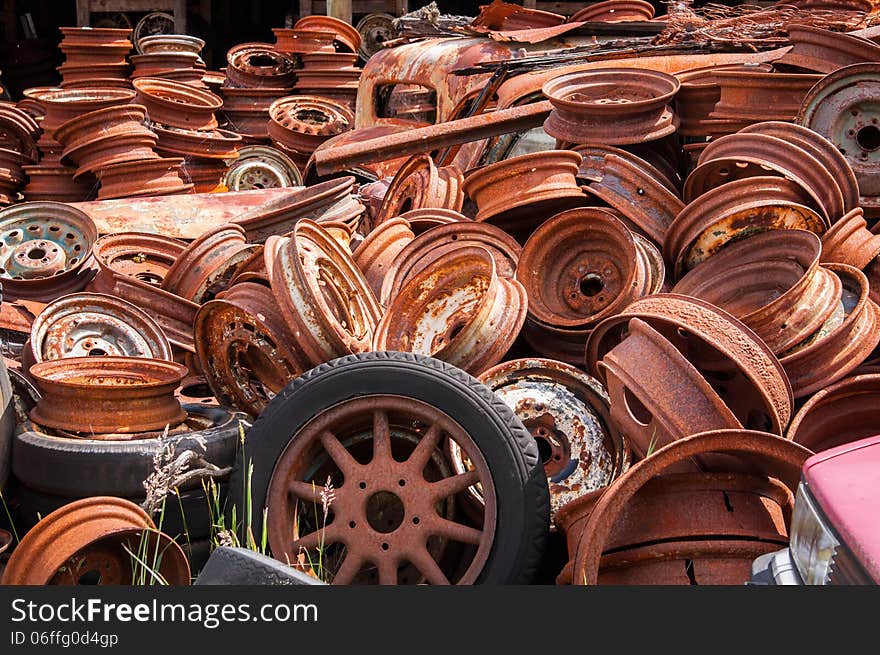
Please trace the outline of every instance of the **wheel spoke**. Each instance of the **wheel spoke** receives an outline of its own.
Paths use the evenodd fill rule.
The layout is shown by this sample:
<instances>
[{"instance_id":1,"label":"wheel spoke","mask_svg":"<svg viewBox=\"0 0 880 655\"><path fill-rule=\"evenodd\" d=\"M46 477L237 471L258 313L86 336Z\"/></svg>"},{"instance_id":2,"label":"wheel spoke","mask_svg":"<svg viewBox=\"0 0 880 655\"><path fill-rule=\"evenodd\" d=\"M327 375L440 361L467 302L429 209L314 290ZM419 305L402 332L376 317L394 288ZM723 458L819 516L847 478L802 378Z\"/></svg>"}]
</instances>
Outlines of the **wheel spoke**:
<instances>
[{"instance_id":1,"label":"wheel spoke","mask_svg":"<svg viewBox=\"0 0 880 655\"><path fill-rule=\"evenodd\" d=\"M377 409L373 414L373 462L392 459L389 422L387 413Z\"/></svg>"},{"instance_id":2,"label":"wheel spoke","mask_svg":"<svg viewBox=\"0 0 880 655\"><path fill-rule=\"evenodd\" d=\"M450 582L430 553L425 548L420 548L408 553L408 561L419 570L431 584L438 585L449 585Z\"/></svg>"},{"instance_id":3,"label":"wheel spoke","mask_svg":"<svg viewBox=\"0 0 880 655\"><path fill-rule=\"evenodd\" d=\"M398 585L398 564L396 558L387 557L377 558L376 564L379 576L379 584L384 585Z\"/></svg>"},{"instance_id":4,"label":"wheel spoke","mask_svg":"<svg viewBox=\"0 0 880 655\"><path fill-rule=\"evenodd\" d=\"M288 492L294 498L320 505L322 501L321 496L322 487L318 486L312 482L306 482L294 480L288 483Z\"/></svg>"},{"instance_id":5,"label":"wheel spoke","mask_svg":"<svg viewBox=\"0 0 880 655\"><path fill-rule=\"evenodd\" d=\"M433 534L443 537L453 541L476 545L479 545L482 535L482 531L437 516L430 525L430 529Z\"/></svg>"},{"instance_id":6,"label":"wheel spoke","mask_svg":"<svg viewBox=\"0 0 880 655\"><path fill-rule=\"evenodd\" d=\"M434 500L442 500L460 492L478 483L479 481L479 475L477 471L473 470L432 483L429 488L429 492Z\"/></svg>"},{"instance_id":7,"label":"wheel spoke","mask_svg":"<svg viewBox=\"0 0 880 655\"><path fill-rule=\"evenodd\" d=\"M328 431L323 431L320 436L320 440L322 445L333 461L343 474L347 479L360 465L351 455L340 442L337 437Z\"/></svg>"},{"instance_id":8,"label":"wheel spoke","mask_svg":"<svg viewBox=\"0 0 880 655\"><path fill-rule=\"evenodd\" d=\"M298 554L302 549L315 549L331 545L340 541L338 533L334 525L335 521L329 525L302 536L293 542L294 552Z\"/></svg>"},{"instance_id":9,"label":"wheel spoke","mask_svg":"<svg viewBox=\"0 0 880 655\"><path fill-rule=\"evenodd\" d=\"M439 444L442 433L439 424L433 423L421 439L411 454L407 462L414 472L421 476L432 454Z\"/></svg>"},{"instance_id":10,"label":"wheel spoke","mask_svg":"<svg viewBox=\"0 0 880 655\"><path fill-rule=\"evenodd\" d=\"M364 561L363 557L358 552L347 552L340 566L332 579L332 583L341 585L348 584L352 581L362 568Z\"/></svg>"}]
</instances>

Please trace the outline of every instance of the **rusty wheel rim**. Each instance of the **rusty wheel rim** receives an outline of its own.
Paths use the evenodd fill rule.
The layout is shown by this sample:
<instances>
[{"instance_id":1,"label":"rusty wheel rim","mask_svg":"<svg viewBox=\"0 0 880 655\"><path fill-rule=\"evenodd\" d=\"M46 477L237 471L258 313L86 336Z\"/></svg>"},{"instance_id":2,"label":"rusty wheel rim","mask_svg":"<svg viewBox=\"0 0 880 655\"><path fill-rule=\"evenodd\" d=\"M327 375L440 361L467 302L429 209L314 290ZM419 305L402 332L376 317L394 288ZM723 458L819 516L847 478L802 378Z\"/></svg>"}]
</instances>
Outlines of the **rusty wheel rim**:
<instances>
[{"instance_id":1,"label":"rusty wheel rim","mask_svg":"<svg viewBox=\"0 0 880 655\"><path fill-rule=\"evenodd\" d=\"M11 299L22 297L35 300L42 298L54 299L53 293L81 290L92 276L88 272L97 235L97 230L92 220L82 211L58 202L39 201L15 205L0 211L0 278L3 282L4 298Z\"/></svg>"},{"instance_id":2,"label":"rusty wheel rim","mask_svg":"<svg viewBox=\"0 0 880 655\"><path fill-rule=\"evenodd\" d=\"M878 430L878 425L876 408L880 391L880 374L864 374L843 379L821 390L808 399L792 420L787 432L787 438L814 451L818 452L875 435Z\"/></svg>"},{"instance_id":3,"label":"rusty wheel rim","mask_svg":"<svg viewBox=\"0 0 880 655\"><path fill-rule=\"evenodd\" d=\"M796 124L779 121L765 121L744 128L739 132L746 134L763 134L785 140L803 149L820 162L823 167L830 172L840 188L843 200L843 209L848 212L859 206L859 196L858 183L854 173L846 159L836 147L823 136L812 130Z\"/></svg>"},{"instance_id":4,"label":"rusty wheel rim","mask_svg":"<svg viewBox=\"0 0 880 655\"><path fill-rule=\"evenodd\" d=\"M654 447L660 447L693 433L714 429L741 428L742 424L697 368L661 334L643 321L633 318L627 326L627 337L603 357L597 366L604 376L610 399L612 419L639 458L644 458ZM658 389L651 383L656 380L664 380L662 388Z\"/></svg>"},{"instance_id":5,"label":"rusty wheel rim","mask_svg":"<svg viewBox=\"0 0 880 655\"><path fill-rule=\"evenodd\" d=\"M406 161L397 172L386 192L381 206L375 218L376 225L412 210L436 207L457 211L461 209L464 198L463 179L460 171L455 167L445 167L438 169L429 155L415 155Z\"/></svg>"},{"instance_id":6,"label":"rusty wheel rim","mask_svg":"<svg viewBox=\"0 0 880 655\"><path fill-rule=\"evenodd\" d=\"M272 44L251 42L237 45L229 50L226 57L228 65L226 70L227 82L230 86L254 87L289 88L295 83L294 61L284 53L276 49Z\"/></svg>"},{"instance_id":7,"label":"rusty wheel rim","mask_svg":"<svg viewBox=\"0 0 880 655\"><path fill-rule=\"evenodd\" d=\"M294 25L295 30L313 31L322 32L333 33L336 40L347 48L351 52L358 52L361 45L361 36L359 31L347 22L331 16L312 15L301 18Z\"/></svg>"},{"instance_id":8,"label":"rusty wheel rim","mask_svg":"<svg viewBox=\"0 0 880 655\"><path fill-rule=\"evenodd\" d=\"M296 225L291 237L279 247L271 278L273 289L283 315L288 322L308 363L315 366L339 356L369 350L374 330L381 314L379 306L367 282L350 255L319 224L303 218Z\"/></svg>"},{"instance_id":9,"label":"rusty wheel rim","mask_svg":"<svg viewBox=\"0 0 880 655\"><path fill-rule=\"evenodd\" d=\"M214 396L226 404L231 404L253 416L257 416L283 387L305 370L291 347L295 343L276 305L275 299L268 287L252 282L240 282L201 307L196 317L194 330L196 353Z\"/></svg>"},{"instance_id":10,"label":"rusty wheel rim","mask_svg":"<svg viewBox=\"0 0 880 655\"><path fill-rule=\"evenodd\" d=\"M880 254L880 236L875 235L867 229L867 224L864 218L864 211L861 207L857 207L845 215L822 235L822 263L843 263L859 269L863 269Z\"/></svg>"},{"instance_id":11,"label":"rusty wheel rim","mask_svg":"<svg viewBox=\"0 0 880 655\"><path fill-rule=\"evenodd\" d=\"M529 313L540 322L566 329L583 329L615 314L634 299L636 290L643 286L638 278L636 243L627 227L610 214L600 209L586 208L566 211L547 220L527 240L516 269L516 279L524 285L529 299Z\"/></svg>"},{"instance_id":12,"label":"rusty wheel rim","mask_svg":"<svg viewBox=\"0 0 880 655\"><path fill-rule=\"evenodd\" d=\"M222 183L231 191L241 191L262 188L296 187L302 185L302 178L299 170L294 162L288 156L276 149L265 146L247 146L238 150L238 158L230 165Z\"/></svg>"},{"instance_id":13,"label":"rusty wheel rim","mask_svg":"<svg viewBox=\"0 0 880 655\"><path fill-rule=\"evenodd\" d=\"M94 253L100 264L118 274L134 278L145 284L160 287L166 275L176 260L186 249L185 241L151 234L131 232L104 236L96 241Z\"/></svg>"},{"instance_id":14,"label":"rusty wheel rim","mask_svg":"<svg viewBox=\"0 0 880 655\"><path fill-rule=\"evenodd\" d=\"M840 379L857 368L870 354L880 341L880 308L869 297L870 289L865 275L857 269L841 264L829 264L825 267L839 277L843 287L841 299L843 317L833 316L813 335L790 351L781 354L780 361L790 379L795 398L801 398L811 394Z\"/></svg>"},{"instance_id":15,"label":"rusty wheel rim","mask_svg":"<svg viewBox=\"0 0 880 655\"><path fill-rule=\"evenodd\" d=\"M562 506L584 495L605 487L629 467L629 447L611 421L607 394L599 382L572 366L554 360L534 358L508 361L487 370L478 378L514 411L538 443L551 494L551 521L556 524L556 517ZM450 442L450 457L457 473L464 473L469 469L460 449L454 442ZM481 489L475 486L468 488L479 502L483 502Z\"/></svg>"},{"instance_id":16,"label":"rusty wheel rim","mask_svg":"<svg viewBox=\"0 0 880 655\"><path fill-rule=\"evenodd\" d=\"M673 116L667 107L681 84L676 78L661 72L638 69L608 68L565 74L550 80L543 86L542 91L555 108L544 123L544 129L549 135L568 142L578 144L594 142L616 145L654 140L674 131Z\"/></svg>"},{"instance_id":17,"label":"rusty wheel rim","mask_svg":"<svg viewBox=\"0 0 880 655\"><path fill-rule=\"evenodd\" d=\"M174 585L189 585L190 571L186 557L179 545L164 534L157 532L153 522L145 511L130 501L112 497L94 497L73 502L49 514L24 536L9 561L3 575L2 584L35 585L56 584L131 584L132 558L123 548L124 543L132 552L137 553L140 539L146 532L151 554L157 546L161 555L159 571L168 583Z\"/></svg>"},{"instance_id":18,"label":"rusty wheel rim","mask_svg":"<svg viewBox=\"0 0 880 655\"><path fill-rule=\"evenodd\" d=\"M515 280L498 277L492 255L483 248L472 246L456 248L429 264L405 285L387 310L376 328L373 349L409 352L432 356L476 374L499 362L512 345L526 318L528 300L522 284Z\"/></svg>"},{"instance_id":19,"label":"rusty wheel rim","mask_svg":"<svg viewBox=\"0 0 880 655\"><path fill-rule=\"evenodd\" d=\"M354 253L354 259L377 298L379 297L385 275L391 269L392 263L402 249L414 240L414 234L410 229L408 221L402 218L395 218L379 224L376 228L372 230L356 249Z\"/></svg>"},{"instance_id":20,"label":"rusty wheel rim","mask_svg":"<svg viewBox=\"0 0 880 655\"><path fill-rule=\"evenodd\" d=\"M606 0L606 1L594 3L583 8L571 15L567 22L572 23L586 21L613 22L630 21L649 21L654 18L655 12L653 5L642 0Z\"/></svg>"},{"instance_id":21,"label":"rusty wheel rim","mask_svg":"<svg viewBox=\"0 0 880 655\"><path fill-rule=\"evenodd\" d=\"M42 396L36 407L28 414L37 425L76 432L95 433L136 433L162 429L166 426L176 426L187 417L173 393L187 373L186 367L171 361L142 358L104 356L68 358L45 361L31 366L30 373Z\"/></svg>"},{"instance_id":22,"label":"rusty wheel rim","mask_svg":"<svg viewBox=\"0 0 880 655\"><path fill-rule=\"evenodd\" d=\"M301 549L341 544L345 549L330 566L334 584L345 584L364 580L357 575L371 562L380 584L401 583L400 573L409 576L407 582L427 581L433 584L474 584L488 559L494 540L496 509L494 486L486 461L469 434L445 413L419 400L383 395L361 397L340 403L311 420L292 439L274 468L268 494L268 538L274 557L309 570ZM484 489L485 509L481 524L472 525L456 522L455 497L477 483ZM464 450L473 468L466 473L450 475L441 445L444 439L452 439ZM328 477L333 486L332 519L324 526L307 524L308 518L321 510L321 491ZM453 547L467 554L451 558L451 566L444 557Z\"/></svg>"},{"instance_id":23,"label":"rusty wheel rim","mask_svg":"<svg viewBox=\"0 0 880 655\"><path fill-rule=\"evenodd\" d=\"M629 158L622 158L613 154L609 154L604 157L601 180L587 186L587 191L601 199L620 212L632 224L657 244L663 244L668 227L684 206L677 196L656 180L644 169Z\"/></svg>"},{"instance_id":24,"label":"rusty wheel rim","mask_svg":"<svg viewBox=\"0 0 880 655\"><path fill-rule=\"evenodd\" d=\"M779 355L809 337L828 320L839 304L842 287L837 277L819 266L822 245L815 234L801 230L775 230L754 235L731 245L692 270L677 283L671 292L701 298L731 313L756 332L775 354Z\"/></svg>"},{"instance_id":25,"label":"rusty wheel rim","mask_svg":"<svg viewBox=\"0 0 880 655\"><path fill-rule=\"evenodd\" d=\"M383 305L388 306L398 294L403 286L415 275L448 250L466 246L478 246L488 251L494 259L497 273L500 277L510 278L514 277L522 249L515 239L499 228L492 225L470 221L463 223L455 223L432 228L420 235L403 248L393 262L383 281L380 296Z\"/></svg>"},{"instance_id":26,"label":"rusty wheel rim","mask_svg":"<svg viewBox=\"0 0 880 655\"><path fill-rule=\"evenodd\" d=\"M136 79L131 83L136 91L135 102L146 107L151 121L161 125L186 129L215 129L218 125L214 113L222 108L222 99L206 90L202 90L186 84L165 79L144 77Z\"/></svg>"},{"instance_id":27,"label":"rusty wheel rim","mask_svg":"<svg viewBox=\"0 0 880 655\"><path fill-rule=\"evenodd\" d=\"M796 182L815 200L829 224L837 220L846 212L843 195L840 187L832 172L811 154L795 143L761 133L739 132L711 142L702 152L699 159L700 165L716 162L729 162L737 177L766 175L767 169ZM685 200L692 200L695 196L694 183L701 178L695 170L687 179L684 190Z\"/></svg>"},{"instance_id":28,"label":"rusty wheel rim","mask_svg":"<svg viewBox=\"0 0 880 655\"><path fill-rule=\"evenodd\" d=\"M68 357L101 356L117 356L172 360L171 346L161 329L150 316L137 307L121 299L101 294L79 293L65 296L47 305L34 321L31 329L30 346L34 363Z\"/></svg>"},{"instance_id":29,"label":"rusty wheel rim","mask_svg":"<svg viewBox=\"0 0 880 655\"><path fill-rule=\"evenodd\" d=\"M780 435L790 419L793 402L792 388L782 364L757 335L730 314L697 298L663 293L636 300L621 313L600 323L589 336L586 352L589 371L600 380L604 379L599 363L610 350L625 338L627 323L637 317L664 335L713 384L715 390L746 427L760 426Z\"/></svg>"},{"instance_id":30,"label":"rusty wheel rim","mask_svg":"<svg viewBox=\"0 0 880 655\"><path fill-rule=\"evenodd\" d=\"M687 458L719 451L729 452L763 459L773 476L778 478L794 492L799 481L803 462L813 453L802 446L766 433L744 430L719 430L689 436L660 449L650 457L633 466L599 499L586 524L574 558L573 579L580 584L593 585L597 583L600 561L605 545L614 523L627 503L640 488L662 471Z\"/></svg>"},{"instance_id":31,"label":"rusty wheel rim","mask_svg":"<svg viewBox=\"0 0 880 655\"><path fill-rule=\"evenodd\" d=\"M852 168L858 181L862 205L875 207L879 205L880 187L876 173L880 152L874 144L880 119L877 100L880 95L877 78L880 65L873 63L858 63L838 69L823 78L807 93L796 121L828 139L844 156Z\"/></svg>"},{"instance_id":32,"label":"rusty wheel rim","mask_svg":"<svg viewBox=\"0 0 880 655\"><path fill-rule=\"evenodd\" d=\"M258 246L247 244L244 229L235 224L220 226L207 232L190 244L177 258L164 277L161 288L198 304L206 302L228 287L229 282L240 266L257 250Z\"/></svg>"},{"instance_id":33,"label":"rusty wheel rim","mask_svg":"<svg viewBox=\"0 0 880 655\"><path fill-rule=\"evenodd\" d=\"M345 106L324 98L308 96L288 96L274 101L269 108L269 136L276 144L307 156L311 154L319 145L329 138L352 129L354 125L354 114Z\"/></svg>"},{"instance_id":34,"label":"rusty wheel rim","mask_svg":"<svg viewBox=\"0 0 880 655\"><path fill-rule=\"evenodd\" d=\"M816 212L804 204L804 192L800 186L786 179L771 177L750 177L729 182L711 190L689 203L676 217L669 229L663 247L665 260L673 265L672 272L677 279L734 241L759 231L778 229L800 229L822 234L826 228L825 220Z\"/></svg>"},{"instance_id":35,"label":"rusty wheel rim","mask_svg":"<svg viewBox=\"0 0 880 655\"><path fill-rule=\"evenodd\" d=\"M468 221L472 220L457 211L449 209L437 208L423 208L411 210L400 215L400 217L407 220L414 235L418 236L432 228L459 222Z\"/></svg>"}]
</instances>

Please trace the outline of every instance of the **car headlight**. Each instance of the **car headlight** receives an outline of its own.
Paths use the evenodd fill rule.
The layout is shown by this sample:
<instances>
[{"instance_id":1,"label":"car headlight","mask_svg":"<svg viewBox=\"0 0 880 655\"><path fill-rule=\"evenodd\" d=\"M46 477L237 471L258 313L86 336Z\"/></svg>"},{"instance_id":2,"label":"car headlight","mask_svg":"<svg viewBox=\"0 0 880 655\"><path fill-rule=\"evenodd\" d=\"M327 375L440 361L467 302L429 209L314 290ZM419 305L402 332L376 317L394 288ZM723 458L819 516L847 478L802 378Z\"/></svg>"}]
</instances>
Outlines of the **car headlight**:
<instances>
[{"instance_id":1,"label":"car headlight","mask_svg":"<svg viewBox=\"0 0 880 655\"><path fill-rule=\"evenodd\" d=\"M826 524L805 486L801 482L797 491L790 532L790 548L793 560L805 584L824 585L829 582L832 569L840 544L837 538Z\"/></svg>"}]
</instances>

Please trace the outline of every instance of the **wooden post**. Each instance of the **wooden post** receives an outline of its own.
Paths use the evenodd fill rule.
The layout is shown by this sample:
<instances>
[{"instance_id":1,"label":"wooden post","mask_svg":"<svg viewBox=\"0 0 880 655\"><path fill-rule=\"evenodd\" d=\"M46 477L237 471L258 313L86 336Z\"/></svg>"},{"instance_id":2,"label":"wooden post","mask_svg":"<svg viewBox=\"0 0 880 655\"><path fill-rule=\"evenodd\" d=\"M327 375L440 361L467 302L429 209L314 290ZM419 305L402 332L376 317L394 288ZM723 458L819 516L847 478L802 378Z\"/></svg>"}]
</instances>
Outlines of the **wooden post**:
<instances>
[{"instance_id":1,"label":"wooden post","mask_svg":"<svg viewBox=\"0 0 880 655\"><path fill-rule=\"evenodd\" d=\"M186 34L187 24L187 0L175 0L173 12L174 13L175 33L180 34Z\"/></svg>"},{"instance_id":2,"label":"wooden post","mask_svg":"<svg viewBox=\"0 0 880 655\"><path fill-rule=\"evenodd\" d=\"M352 0L327 0L327 9L326 14L344 21L351 24L353 16L352 9Z\"/></svg>"},{"instance_id":3,"label":"wooden post","mask_svg":"<svg viewBox=\"0 0 880 655\"><path fill-rule=\"evenodd\" d=\"M76 0L77 25L81 27L90 26L90 15L89 0Z\"/></svg>"}]
</instances>

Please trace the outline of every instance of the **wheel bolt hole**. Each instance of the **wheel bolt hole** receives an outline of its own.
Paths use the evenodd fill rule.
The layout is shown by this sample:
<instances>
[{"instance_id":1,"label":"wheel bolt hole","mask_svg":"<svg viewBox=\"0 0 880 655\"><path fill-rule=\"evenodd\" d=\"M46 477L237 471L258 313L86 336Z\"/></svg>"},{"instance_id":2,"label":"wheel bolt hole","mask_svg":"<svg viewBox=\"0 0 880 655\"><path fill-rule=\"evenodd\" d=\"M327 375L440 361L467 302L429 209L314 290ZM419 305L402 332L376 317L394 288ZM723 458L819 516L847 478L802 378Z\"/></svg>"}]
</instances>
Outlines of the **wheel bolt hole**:
<instances>
[{"instance_id":1,"label":"wheel bolt hole","mask_svg":"<svg viewBox=\"0 0 880 655\"><path fill-rule=\"evenodd\" d=\"M349 527L352 529L356 528L356 522L354 521L350 521L349 523Z\"/></svg>"},{"instance_id":2,"label":"wheel bolt hole","mask_svg":"<svg viewBox=\"0 0 880 655\"><path fill-rule=\"evenodd\" d=\"M414 525L418 525L420 522L420 521L419 517L413 517L412 521Z\"/></svg>"},{"instance_id":3,"label":"wheel bolt hole","mask_svg":"<svg viewBox=\"0 0 880 655\"><path fill-rule=\"evenodd\" d=\"M398 482L398 483L400 487L404 487L406 485L406 481L404 479L400 479Z\"/></svg>"},{"instance_id":4,"label":"wheel bolt hole","mask_svg":"<svg viewBox=\"0 0 880 655\"><path fill-rule=\"evenodd\" d=\"M382 543L381 548L385 551L389 550L389 546L390 547L388 543Z\"/></svg>"},{"instance_id":5,"label":"wheel bolt hole","mask_svg":"<svg viewBox=\"0 0 880 655\"><path fill-rule=\"evenodd\" d=\"M359 483L359 488L362 489L366 489L367 485L365 481L364 483L363 481Z\"/></svg>"}]
</instances>

